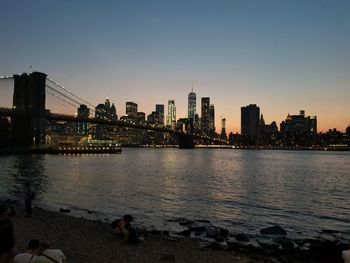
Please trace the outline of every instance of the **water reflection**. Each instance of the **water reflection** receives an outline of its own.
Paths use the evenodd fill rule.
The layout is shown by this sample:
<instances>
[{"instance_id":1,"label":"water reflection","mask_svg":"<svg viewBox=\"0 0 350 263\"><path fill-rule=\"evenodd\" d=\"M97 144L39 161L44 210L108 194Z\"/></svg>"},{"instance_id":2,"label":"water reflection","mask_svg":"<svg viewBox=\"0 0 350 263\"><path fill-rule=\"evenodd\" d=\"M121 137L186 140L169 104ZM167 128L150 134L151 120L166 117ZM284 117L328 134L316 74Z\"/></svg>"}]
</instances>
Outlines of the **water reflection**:
<instances>
[{"instance_id":1,"label":"water reflection","mask_svg":"<svg viewBox=\"0 0 350 263\"><path fill-rule=\"evenodd\" d=\"M36 193L36 199L40 199L43 194L49 187L49 181L45 173L46 168L45 161L45 155L17 155L8 157L5 161L9 163L7 167L6 172L1 175L4 180L2 180L2 191L6 190L8 195L20 199L23 197L29 184Z\"/></svg>"},{"instance_id":2,"label":"water reflection","mask_svg":"<svg viewBox=\"0 0 350 263\"><path fill-rule=\"evenodd\" d=\"M31 182L42 201L56 207L68 206L75 210L79 208L102 212L104 218L131 213L142 223L163 226L164 219L183 217L190 219L206 219L232 230L255 231L271 224L280 224L292 232L309 231L317 231L322 228L329 228L341 231L349 224L350 210L350 203L346 202L350 183L350 170L349 153L261 151L200 150L182 151L175 149L125 149L121 155L92 155L70 156L44 155L0 156L0 194L9 194L15 196L22 196L26 182Z\"/></svg>"}]
</instances>

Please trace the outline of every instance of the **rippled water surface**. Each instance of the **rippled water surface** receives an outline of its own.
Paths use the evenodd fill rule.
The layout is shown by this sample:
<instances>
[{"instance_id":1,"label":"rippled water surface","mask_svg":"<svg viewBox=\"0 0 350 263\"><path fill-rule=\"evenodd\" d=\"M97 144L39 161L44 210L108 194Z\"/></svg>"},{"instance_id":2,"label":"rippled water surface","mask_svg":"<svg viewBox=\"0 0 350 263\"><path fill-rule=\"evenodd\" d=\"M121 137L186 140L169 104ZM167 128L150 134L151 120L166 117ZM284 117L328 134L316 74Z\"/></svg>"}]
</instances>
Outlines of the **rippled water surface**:
<instances>
[{"instance_id":1,"label":"rippled water surface","mask_svg":"<svg viewBox=\"0 0 350 263\"><path fill-rule=\"evenodd\" d=\"M220 226L225 227L235 232L243 232L256 233L262 228L275 224L283 226L293 236L317 236L322 229L337 230L349 236L350 214L350 152L271 151L232 150L206 149L186 150L172 149L123 149L123 153L114 155L16 155L0 157L0 195L21 198L25 188L25 182L30 181L37 193L36 203L54 208L61 207L68 207L88 217L111 218L127 213L134 214L140 224L153 225L159 228L171 228L170 219L178 218L197 219L207 219ZM95 212L89 215L88 210Z\"/></svg>"}]
</instances>

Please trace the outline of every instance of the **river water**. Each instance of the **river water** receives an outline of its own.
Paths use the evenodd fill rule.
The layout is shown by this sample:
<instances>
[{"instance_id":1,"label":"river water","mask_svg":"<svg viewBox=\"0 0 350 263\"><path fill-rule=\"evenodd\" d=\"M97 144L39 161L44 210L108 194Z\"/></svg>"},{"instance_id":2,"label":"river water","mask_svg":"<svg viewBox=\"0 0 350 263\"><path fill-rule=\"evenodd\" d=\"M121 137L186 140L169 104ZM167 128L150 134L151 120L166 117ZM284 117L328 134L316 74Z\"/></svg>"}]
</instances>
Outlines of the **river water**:
<instances>
[{"instance_id":1,"label":"river water","mask_svg":"<svg viewBox=\"0 0 350 263\"><path fill-rule=\"evenodd\" d=\"M317 237L323 229L338 231L350 237L350 152L283 151L208 149L185 150L173 149L132 149L124 148L122 154L70 155L13 155L0 157L0 195L4 198L8 197L22 199L26 182L31 182L37 194L35 203L39 206L55 210L60 207L70 208L73 215L96 219L112 219L126 213L134 215L138 223L161 229L174 229L173 220L178 218L195 219L206 219L235 233L239 232L255 234L262 228L277 224L281 225L293 237Z\"/></svg>"}]
</instances>

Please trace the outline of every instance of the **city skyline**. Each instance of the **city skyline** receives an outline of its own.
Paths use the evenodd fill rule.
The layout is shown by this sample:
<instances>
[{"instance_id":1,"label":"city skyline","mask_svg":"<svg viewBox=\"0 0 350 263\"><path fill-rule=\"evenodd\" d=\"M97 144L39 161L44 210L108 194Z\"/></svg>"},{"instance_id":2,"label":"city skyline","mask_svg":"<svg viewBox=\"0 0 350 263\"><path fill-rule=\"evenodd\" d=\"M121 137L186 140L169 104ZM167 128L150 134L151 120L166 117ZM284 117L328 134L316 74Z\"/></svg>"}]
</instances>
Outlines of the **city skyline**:
<instances>
[{"instance_id":1,"label":"city skyline","mask_svg":"<svg viewBox=\"0 0 350 263\"><path fill-rule=\"evenodd\" d=\"M117 106L117 115L124 114L125 101L132 101L138 104L140 110L148 114L154 111L155 104L167 104L167 100L175 100L177 118L188 117L187 98L194 82L194 91L197 96L197 115L201 97L208 97L215 106L217 132L221 130L220 116L226 118L226 132L240 132L240 107L252 104L258 104L267 124L276 121L279 125L289 114L295 114L304 109L308 115L317 116L319 132L334 128L344 132L350 121L350 112L347 100L350 96L350 20L349 15L350 5L349 1L263 1L219 1L215 3L208 1L106 1L96 4L79 1L73 2L36 1L29 3L6 2L2 6L8 11L0 18L4 37L0 46L2 57L0 75L20 74L32 70L45 72L53 79L95 105L104 101L107 96ZM12 103L11 95L5 95L7 87L0 87L0 105ZM70 108L68 113L75 113L76 109Z\"/></svg>"}]
</instances>

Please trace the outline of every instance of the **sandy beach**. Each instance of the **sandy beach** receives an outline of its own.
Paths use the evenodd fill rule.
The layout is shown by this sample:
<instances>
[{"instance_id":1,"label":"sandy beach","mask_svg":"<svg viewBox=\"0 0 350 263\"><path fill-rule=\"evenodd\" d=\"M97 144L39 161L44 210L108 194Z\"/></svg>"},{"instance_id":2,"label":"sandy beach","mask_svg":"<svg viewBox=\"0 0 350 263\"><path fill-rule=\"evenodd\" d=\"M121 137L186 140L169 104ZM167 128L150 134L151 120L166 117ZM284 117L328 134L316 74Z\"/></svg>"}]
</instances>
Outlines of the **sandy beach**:
<instances>
[{"instance_id":1,"label":"sandy beach","mask_svg":"<svg viewBox=\"0 0 350 263\"><path fill-rule=\"evenodd\" d=\"M25 218L22 207L18 207L16 216L10 217L10 219L13 223L17 250L20 252L25 249L29 240L35 238L48 241L52 248L59 248L64 252L68 259L68 263L125 262L239 262L249 262L253 263L264 262L264 256L256 253L251 253L239 251L230 251L209 249L200 247L200 242L187 237L180 238L175 240L156 234L149 233L146 239L138 244L117 244L118 240L112 233L110 224L98 221L90 221L82 218L78 218L57 212L46 211L38 208L33 208L33 214L31 218Z\"/></svg>"}]
</instances>

